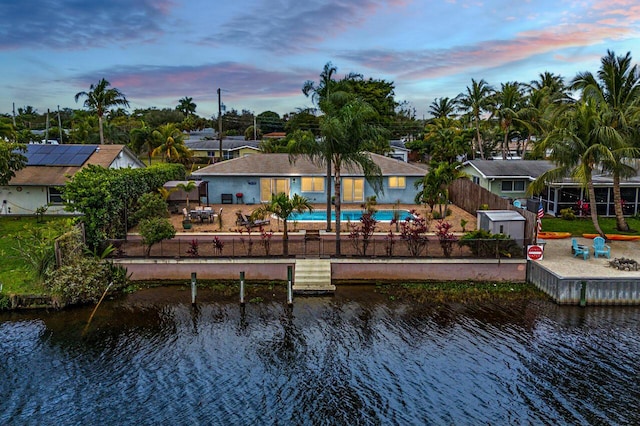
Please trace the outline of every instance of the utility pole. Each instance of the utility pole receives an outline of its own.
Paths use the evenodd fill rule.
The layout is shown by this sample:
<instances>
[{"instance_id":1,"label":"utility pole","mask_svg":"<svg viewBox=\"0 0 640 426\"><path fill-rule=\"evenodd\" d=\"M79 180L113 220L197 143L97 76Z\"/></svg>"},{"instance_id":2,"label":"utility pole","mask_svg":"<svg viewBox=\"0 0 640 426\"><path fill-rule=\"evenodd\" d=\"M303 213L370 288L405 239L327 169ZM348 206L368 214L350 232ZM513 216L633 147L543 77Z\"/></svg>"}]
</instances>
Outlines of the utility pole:
<instances>
[{"instance_id":1,"label":"utility pole","mask_svg":"<svg viewBox=\"0 0 640 426\"><path fill-rule=\"evenodd\" d=\"M223 159L222 135L222 126L221 105L221 89L219 88L217 89L218 99L218 125L219 147L219 158L221 162Z\"/></svg>"},{"instance_id":2,"label":"utility pole","mask_svg":"<svg viewBox=\"0 0 640 426\"><path fill-rule=\"evenodd\" d=\"M58 123L60 139L60 144L63 144L63 134L61 122L60 110L59 105L57 106L58 112Z\"/></svg>"},{"instance_id":3,"label":"utility pole","mask_svg":"<svg viewBox=\"0 0 640 426\"><path fill-rule=\"evenodd\" d=\"M45 144L48 144L49 140L48 141L49 125L49 114L50 112L48 108L47 111L46 117L45 136Z\"/></svg>"},{"instance_id":4,"label":"utility pole","mask_svg":"<svg viewBox=\"0 0 640 426\"><path fill-rule=\"evenodd\" d=\"M256 128L257 124L256 117L254 114L254 142L257 138L257 126Z\"/></svg>"},{"instance_id":5,"label":"utility pole","mask_svg":"<svg viewBox=\"0 0 640 426\"><path fill-rule=\"evenodd\" d=\"M16 121L15 106L15 102L13 102L13 124L15 130L16 127Z\"/></svg>"}]
</instances>

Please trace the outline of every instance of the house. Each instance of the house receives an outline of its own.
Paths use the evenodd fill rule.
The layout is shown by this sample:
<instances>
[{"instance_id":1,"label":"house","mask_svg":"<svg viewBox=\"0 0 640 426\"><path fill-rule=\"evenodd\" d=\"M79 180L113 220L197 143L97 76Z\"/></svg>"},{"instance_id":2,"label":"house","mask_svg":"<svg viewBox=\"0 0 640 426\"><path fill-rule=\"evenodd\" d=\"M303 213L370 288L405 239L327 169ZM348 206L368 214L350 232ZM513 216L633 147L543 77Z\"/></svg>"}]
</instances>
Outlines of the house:
<instances>
[{"instance_id":1,"label":"house","mask_svg":"<svg viewBox=\"0 0 640 426\"><path fill-rule=\"evenodd\" d=\"M397 140L390 140L390 145L391 151L389 155L390 157L398 159L408 163L409 159L409 154L411 150L405 147L405 140L399 139Z\"/></svg>"},{"instance_id":2,"label":"house","mask_svg":"<svg viewBox=\"0 0 640 426\"><path fill-rule=\"evenodd\" d=\"M526 200L529 196L526 191L531 183L545 172L556 167L552 162L541 160L472 160L464 162L459 169L466 173L477 184L500 196L514 200L519 200L523 206L527 205ZM587 189L569 177L549 183L540 196L547 214L560 215L560 211L567 208L572 208L579 213L589 214L586 210L581 210L580 206L588 205L588 198ZM597 211L600 216L615 216L613 198L613 179L608 173L600 171L594 171L593 180L595 190ZM625 179L621 183L621 193L624 216L632 216L640 213L640 176L636 175ZM533 208L538 208L535 202Z\"/></svg>"},{"instance_id":3,"label":"house","mask_svg":"<svg viewBox=\"0 0 640 426\"><path fill-rule=\"evenodd\" d=\"M326 168L314 164L304 157L300 157L294 162L290 162L288 154L256 154L209 165L193 173L191 177L208 182L209 199L213 202L222 202L236 195L236 201L251 204L269 201L273 193L283 192L289 195L298 194L307 198L313 203L323 203L327 200L326 178ZM376 154L370 155L380 168L383 176L383 191L377 194L377 202L382 203L413 203L417 191L414 186L414 182L423 178L427 171L423 168L402 161ZM363 203L368 196L376 195L370 184L366 181L360 168L345 168L341 169L342 203Z\"/></svg>"},{"instance_id":4,"label":"house","mask_svg":"<svg viewBox=\"0 0 640 426\"><path fill-rule=\"evenodd\" d=\"M2 202L0 209L0 214L11 215L30 215L35 213L38 208L48 205L47 214L70 214L65 212L60 189L66 183L68 179L84 167L90 164L98 165L107 168L139 168L145 166L125 145L114 145L28 144L26 154L27 160L27 166L17 172L8 185L0 187L0 198Z\"/></svg>"},{"instance_id":5,"label":"house","mask_svg":"<svg viewBox=\"0 0 640 426\"><path fill-rule=\"evenodd\" d=\"M495 194L502 197L520 201L522 205L526 205L527 196L527 189L532 182L545 172L556 167L552 162L540 160L467 160L458 169L465 173L473 182Z\"/></svg>"},{"instance_id":6,"label":"house","mask_svg":"<svg viewBox=\"0 0 640 426\"><path fill-rule=\"evenodd\" d=\"M222 156L224 160L236 158L251 154L260 153L259 145L260 141L254 140L245 141L243 137L236 138L232 137L222 139ZM220 161L220 141L212 139L189 139L185 141L185 146L193 152L193 156L197 158L206 158L211 162L215 162Z\"/></svg>"}]
</instances>

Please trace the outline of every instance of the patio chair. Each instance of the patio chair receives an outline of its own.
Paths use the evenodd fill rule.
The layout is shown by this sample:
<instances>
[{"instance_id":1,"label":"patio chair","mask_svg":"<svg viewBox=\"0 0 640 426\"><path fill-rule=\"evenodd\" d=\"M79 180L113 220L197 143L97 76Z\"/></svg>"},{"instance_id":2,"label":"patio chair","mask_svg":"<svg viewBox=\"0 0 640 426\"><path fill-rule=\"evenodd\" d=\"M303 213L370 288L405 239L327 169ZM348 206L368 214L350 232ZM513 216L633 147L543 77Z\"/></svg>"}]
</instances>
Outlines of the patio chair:
<instances>
[{"instance_id":1,"label":"patio chair","mask_svg":"<svg viewBox=\"0 0 640 426\"><path fill-rule=\"evenodd\" d=\"M589 257L589 248L586 246L578 244L576 239L572 237L572 248L573 256L576 257L582 255L584 260L587 260Z\"/></svg>"},{"instance_id":2,"label":"patio chair","mask_svg":"<svg viewBox=\"0 0 640 426\"><path fill-rule=\"evenodd\" d=\"M610 246L606 244L605 243L605 239L599 236L594 238L593 242L594 256L596 259L600 255L604 255L608 260L610 257Z\"/></svg>"},{"instance_id":3,"label":"patio chair","mask_svg":"<svg viewBox=\"0 0 640 426\"><path fill-rule=\"evenodd\" d=\"M249 228L264 226L270 224L270 220L266 219L267 220L254 220L256 221L251 220L249 216L246 216L239 212L236 212L237 219L236 224L239 226L243 226Z\"/></svg>"}]
</instances>

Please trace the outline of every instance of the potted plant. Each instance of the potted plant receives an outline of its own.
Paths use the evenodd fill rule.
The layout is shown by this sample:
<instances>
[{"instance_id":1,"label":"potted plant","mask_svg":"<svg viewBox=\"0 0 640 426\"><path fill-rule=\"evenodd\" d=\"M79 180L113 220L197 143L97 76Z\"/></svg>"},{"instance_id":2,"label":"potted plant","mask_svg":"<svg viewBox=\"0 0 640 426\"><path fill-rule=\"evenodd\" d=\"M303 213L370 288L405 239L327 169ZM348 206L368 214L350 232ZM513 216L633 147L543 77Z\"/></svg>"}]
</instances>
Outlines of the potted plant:
<instances>
[{"instance_id":1,"label":"potted plant","mask_svg":"<svg viewBox=\"0 0 640 426\"><path fill-rule=\"evenodd\" d=\"M182 223L183 229L191 229L192 227L192 223L190 219L188 218L184 219L183 219Z\"/></svg>"}]
</instances>

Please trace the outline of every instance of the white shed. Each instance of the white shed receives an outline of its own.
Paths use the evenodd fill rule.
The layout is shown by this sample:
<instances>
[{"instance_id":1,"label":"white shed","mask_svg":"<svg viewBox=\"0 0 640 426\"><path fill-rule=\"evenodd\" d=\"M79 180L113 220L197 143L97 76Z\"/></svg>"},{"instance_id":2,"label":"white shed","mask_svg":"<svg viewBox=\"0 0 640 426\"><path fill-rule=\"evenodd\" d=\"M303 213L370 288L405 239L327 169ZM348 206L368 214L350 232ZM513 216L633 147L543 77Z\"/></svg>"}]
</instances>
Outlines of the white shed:
<instances>
[{"instance_id":1,"label":"white shed","mask_svg":"<svg viewBox=\"0 0 640 426\"><path fill-rule=\"evenodd\" d=\"M502 233L509 236L516 241L523 241L526 220L521 214L516 211L510 210L477 210L477 223L478 229L486 230L494 234Z\"/></svg>"}]
</instances>

